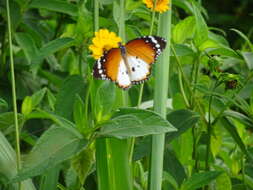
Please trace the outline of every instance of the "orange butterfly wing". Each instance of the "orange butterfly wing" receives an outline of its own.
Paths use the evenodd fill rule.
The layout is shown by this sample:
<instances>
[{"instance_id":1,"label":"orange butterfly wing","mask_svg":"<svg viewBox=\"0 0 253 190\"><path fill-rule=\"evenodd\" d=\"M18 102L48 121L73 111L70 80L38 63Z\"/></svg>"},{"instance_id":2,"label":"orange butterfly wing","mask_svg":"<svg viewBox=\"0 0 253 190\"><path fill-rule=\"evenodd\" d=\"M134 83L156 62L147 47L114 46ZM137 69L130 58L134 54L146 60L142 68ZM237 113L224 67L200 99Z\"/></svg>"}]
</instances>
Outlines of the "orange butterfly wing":
<instances>
[{"instance_id":1,"label":"orange butterfly wing","mask_svg":"<svg viewBox=\"0 0 253 190\"><path fill-rule=\"evenodd\" d=\"M97 60L94 66L93 71L93 76L100 79L105 80L110 80L114 82L121 88L126 89L130 87L131 85L131 81L129 75L128 77L128 72L122 57L121 52L119 48L114 48L106 52L105 52L103 56Z\"/></svg>"},{"instance_id":2,"label":"orange butterfly wing","mask_svg":"<svg viewBox=\"0 0 253 190\"><path fill-rule=\"evenodd\" d=\"M127 43L125 47L126 47L128 62L130 68L132 68L130 75L131 82L134 84L138 84L143 82L148 79L151 73L151 66L155 61L160 54L164 49L166 45L166 40L160 37L154 36L146 36L132 40Z\"/></svg>"},{"instance_id":3,"label":"orange butterfly wing","mask_svg":"<svg viewBox=\"0 0 253 190\"><path fill-rule=\"evenodd\" d=\"M160 54L166 46L166 40L160 37L154 36L145 36L129 41L126 45L127 53L132 56L135 56L141 59L147 63L150 64L154 63L156 59Z\"/></svg>"},{"instance_id":4,"label":"orange butterfly wing","mask_svg":"<svg viewBox=\"0 0 253 190\"><path fill-rule=\"evenodd\" d=\"M114 48L106 52L105 52L103 56L98 59L95 64L93 70L93 76L100 79L105 80L117 81L117 78L119 67L120 62L122 58L121 56L120 49L118 48Z\"/></svg>"}]
</instances>

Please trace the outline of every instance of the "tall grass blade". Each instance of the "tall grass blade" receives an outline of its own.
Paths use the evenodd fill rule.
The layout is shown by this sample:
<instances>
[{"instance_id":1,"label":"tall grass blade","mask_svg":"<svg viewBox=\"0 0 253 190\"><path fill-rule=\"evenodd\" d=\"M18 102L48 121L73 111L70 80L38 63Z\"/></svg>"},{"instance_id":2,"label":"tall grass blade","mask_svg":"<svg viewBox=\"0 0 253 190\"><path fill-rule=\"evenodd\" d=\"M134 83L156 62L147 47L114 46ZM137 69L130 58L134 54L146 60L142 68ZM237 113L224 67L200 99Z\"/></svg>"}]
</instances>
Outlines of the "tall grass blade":
<instances>
[{"instance_id":1,"label":"tall grass blade","mask_svg":"<svg viewBox=\"0 0 253 190\"><path fill-rule=\"evenodd\" d=\"M13 105L15 130L16 144L16 170L18 171L21 167L20 148L20 139L18 121L17 107L16 96L16 87L15 82L14 63L13 55L12 42L12 35L11 26L10 11L9 0L6 0L7 15L8 25L9 48L10 54L10 60L11 74L12 92L12 97ZM18 189L21 189L21 182L18 182Z\"/></svg>"}]
</instances>

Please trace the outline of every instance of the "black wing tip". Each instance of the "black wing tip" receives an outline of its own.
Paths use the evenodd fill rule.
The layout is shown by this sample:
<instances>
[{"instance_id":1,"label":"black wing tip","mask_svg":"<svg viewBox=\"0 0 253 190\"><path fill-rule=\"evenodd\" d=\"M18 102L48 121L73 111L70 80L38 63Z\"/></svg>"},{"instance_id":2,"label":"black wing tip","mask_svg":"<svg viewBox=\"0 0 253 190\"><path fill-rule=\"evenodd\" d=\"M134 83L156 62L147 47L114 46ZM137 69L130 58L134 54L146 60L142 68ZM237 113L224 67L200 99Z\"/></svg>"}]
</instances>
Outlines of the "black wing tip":
<instances>
[{"instance_id":1,"label":"black wing tip","mask_svg":"<svg viewBox=\"0 0 253 190\"><path fill-rule=\"evenodd\" d=\"M105 69L104 64L106 61L106 56L108 52L105 52L95 63L95 65L94 65L92 74L95 78L104 80L108 80L108 78L106 74L106 67Z\"/></svg>"},{"instance_id":2,"label":"black wing tip","mask_svg":"<svg viewBox=\"0 0 253 190\"><path fill-rule=\"evenodd\" d=\"M156 52L155 59L156 60L157 58L166 47L167 42L166 39L158 36L153 36L149 35L151 36L147 36L139 37L145 41L145 43L147 43L151 44L152 47L155 51Z\"/></svg>"}]
</instances>

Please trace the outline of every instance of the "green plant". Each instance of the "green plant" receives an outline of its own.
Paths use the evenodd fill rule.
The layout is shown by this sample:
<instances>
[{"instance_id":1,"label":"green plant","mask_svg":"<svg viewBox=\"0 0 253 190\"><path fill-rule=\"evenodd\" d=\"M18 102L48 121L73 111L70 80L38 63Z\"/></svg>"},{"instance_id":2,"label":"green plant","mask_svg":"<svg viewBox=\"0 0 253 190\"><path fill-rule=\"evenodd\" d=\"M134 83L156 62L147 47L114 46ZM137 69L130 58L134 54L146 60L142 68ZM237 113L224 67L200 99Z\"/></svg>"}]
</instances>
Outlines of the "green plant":
<instances>
[{"instance_id":1,"label":"green plant","mask_svg":"<svg viewBox=\"0 0 253 190\"><path fill-rule=\"evenodd\" d=\"M247 1L238 2L237 9L231 9L233 2L217 2L225 5L224 11L229 8L238 14L223 14L216 1L203 2L194 0L174 0L170 2L170 10L160 13L155 12L158 1L148 1L155 4L150 10L141 0L83 0L79 1L51 0L38 1L7 0L0 2L0 145L0 189L81 190L112 190L116 189L137 190L190 190L209 189L224 190L253 189L252 156L253 92L252 83L253 53L251 20L241 12L248 10L251 4ZM152 75L145 85L133 85L129 90L124 91L111 82L94 79L91 74L94 63L89 47L95 32L103 28L116 32L126 42L139 36L155 34L167 38L167 48L152 67ZM241 21L230 25L234 20Z\"/></svg>"}]
</instances>

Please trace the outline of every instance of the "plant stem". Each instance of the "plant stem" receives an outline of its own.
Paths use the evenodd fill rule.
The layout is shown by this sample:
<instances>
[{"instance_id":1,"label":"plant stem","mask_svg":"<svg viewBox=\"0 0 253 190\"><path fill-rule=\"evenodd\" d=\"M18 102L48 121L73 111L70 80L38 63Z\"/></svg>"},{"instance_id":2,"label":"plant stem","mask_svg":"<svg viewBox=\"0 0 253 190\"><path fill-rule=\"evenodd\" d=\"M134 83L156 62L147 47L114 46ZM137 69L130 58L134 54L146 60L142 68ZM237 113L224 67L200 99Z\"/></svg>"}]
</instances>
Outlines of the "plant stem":
<instances>
[{"instance_id":1,"label":"plant stem","mask_svg":"<svg viewBox=\"0 0 253 190\"><path fill-rule=\"evenodd\" d=\"M13 53L12 46L12 39L11 28L10 11L9 4L9 0L6 0L7 13L8 27L9 42L10 58L11 75L12 89L13 106L14 112L14 121L15 127L16 145L16 155L17 173L21 167L20 148L20 139L18 121L17 109L16 96L15 78L14 67ZM18 182L18 189L20 190L21 188L21 182Z\"/></svg>"},{"instance_id":2,"label":"plant stem","mask_svg":"<svg viewBox=\"0 0 253 190\"><path fill-rule=\"evenodd\" d=\"M125 2L124 0L120 0L120 11L121 9L120 14L120 22L119 31L119 35L123 41L124 43L126 39L125 36Z\"/></svg>"},{"instance_id":3,"label":"plant stem","mask_svg":"<svg viewBox=\"0 0 253 190\"><path fill-rule=\"evenodd\" d=\"M210 151L211 135L212 129L211 112L213 96L214 95L210 94L208 108L208 117L207 134L207 146L206 150L205 167L206 171L209 171L210 170L209 161ZM216 82L214 85L213 89L212 87L212 91L213 93L218 86L219 86L219 82Z\"/></svg>"},{"instance_id":4,"label":"plant stem","mask_svg":"<svg viewBox=\"0 0 253 190\"><path fill-rule=\"evenodd\" d=\"M155 18L155 13L156 1L158 0L154 0L154 6L152 12L152 17L150 31L149 35L152 35L153 31L154 22ZM138 100L137 107L139 108L140 105L142 101L143 92L144 84L143 82L140 87L140 90Z\"/></svg>"},{"instance_id":5,"label":"plant stem","mask_svg":"<svg viewBox=\"0 0 253 190\"><path fill-rule=\"evenodd\" d=\"M208 109L208 118L207 133L207 141L206 152L205 163L205 167L206 171L209 171L210 168L209 163L210 148L211 134L211 124L212 126L211 121L211 106L213 98L212 94L211 96L210 94Z\"/></svg>"},{"instance_id":6,"label":"plant stem","mask_svg":"<svg viewBox=\"0 0 253 190\"><path fill-rule=\"evenodd\" d=\"M125 30L125 0L121 0L119 1L120 3L120 11L121 9L120 16L119 32L119 35L124 43L126 41ZM123 105L124 107L128 105L128 95L127 91L125 91L121 90L122 96Z\"/></svg>"},{"instance_id":7,"label":"plant stem","mask_svg":"<svg viewBox=\"0 0 253 190\"><path fill-rule=\"evenodd\" d=\"M158 35L167 39L167 46L156 65L156 71L155 75L156 77L154 91L154 108L155 112L159 113L163 118L166 118L166 105L165 103L167 99L168 88L169 72L170 50L171 26L171 10L159 16ZM149 179L149 190L161 190L162 184L163 162L165 134L161 134L157 135L152 135L152 149L151 153ZM172 3L169 4L172 5Z\"/></svg>"},{"instance_id":8,"label":"plant stem","mask_svg":"<svg viewBox=\"0 0 253 190\"><path fill-rule=\"evenodd\" d=\"M96 32L99 28L99 0L94 0L94 28Z\"/></svg>"},{"instance_id":9,"label":"plant stem","mask_svg":"<svg viewBox=\"0 0 253 190\"><path fill-rule=\"evenodd\" d=\"M191 106L193 109L195 104L196 98L195 100L196 85L198 82L199 71L200 61L200 52L197 59L197 62L193 64L195 65L194 68L195 68L194 71L195 69L194 73L193 86L194 84L193 89L193 94L192 99L191 103L192 102Z\"/></svg>"},{"instance_id":10,"label":"plant stem","mask_svg":"<svg viewBox=\"0 0 253 190\"><path fill-rule=\"evenodd\" d=\"M177 55L176 56L176 52L173 45L171 45L171 49L176 59L176 60L178 67L179 80L180 90L182 94L184 101L187 107L191 106L190 105L185 93L183 84L182 79L183 76L184 80L187 80L183 73L180 61Z\"/></svg>"}]
</instances>

